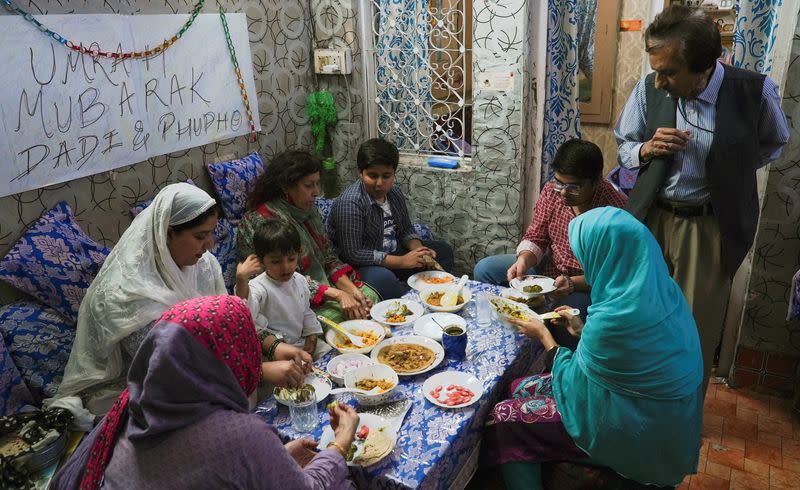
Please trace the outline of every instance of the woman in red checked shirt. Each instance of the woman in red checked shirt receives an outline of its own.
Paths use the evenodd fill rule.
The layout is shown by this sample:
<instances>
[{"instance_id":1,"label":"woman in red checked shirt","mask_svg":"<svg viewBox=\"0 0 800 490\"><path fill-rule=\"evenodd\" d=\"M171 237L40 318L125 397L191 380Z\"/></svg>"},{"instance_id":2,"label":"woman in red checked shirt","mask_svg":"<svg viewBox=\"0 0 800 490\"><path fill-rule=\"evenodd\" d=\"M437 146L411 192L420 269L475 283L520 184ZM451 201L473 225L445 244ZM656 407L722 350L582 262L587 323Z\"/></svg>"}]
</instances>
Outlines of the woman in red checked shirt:
<instances>
[{"instance_id":1,"label":"woman in red checked shirt","mask_svg":"<svg viewBox=\"0 0 800 490\"><path fill-rule=\"evenodd\" d=\"M545 275L555 279L556 291L550 294L557 299L557 305L568 305L579 309L583 317L590 302L589 295L590 288L586 283L582 269L570 248L567 231L569 222L575 217L593 208L607 206L624 208L627 198L603 178L603 156L599 147L588 141L573 139L563 143L557 152L552 163L554 177L544 187L537 202L533 219L514 254L493 255L479 261L474 270L474 277L477 281L506 286L512 279L529 274Z\"/></svg>"}]
</instances>

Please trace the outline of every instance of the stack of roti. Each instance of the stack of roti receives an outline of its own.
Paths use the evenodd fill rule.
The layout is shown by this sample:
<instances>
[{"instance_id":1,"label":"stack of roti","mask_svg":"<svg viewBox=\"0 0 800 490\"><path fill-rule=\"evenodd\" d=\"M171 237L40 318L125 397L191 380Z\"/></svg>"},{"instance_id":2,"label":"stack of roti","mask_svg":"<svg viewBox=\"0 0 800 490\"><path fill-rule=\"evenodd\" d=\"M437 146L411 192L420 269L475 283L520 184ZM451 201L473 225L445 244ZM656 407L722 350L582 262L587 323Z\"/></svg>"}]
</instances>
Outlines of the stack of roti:
<instances>
[{"instance_id":1,"label":"stack of roti","mask_svg":"<svg viewBox=\"0 0 800 490\"><path fill-rule=\"evenodd\" d=\"M384 430L371 430L366 438L361 453L354 459L354 463L364 466L368 466L376 463L391 452L393 448L393 440L388 436Z\"/></svg>"}]
</instances>

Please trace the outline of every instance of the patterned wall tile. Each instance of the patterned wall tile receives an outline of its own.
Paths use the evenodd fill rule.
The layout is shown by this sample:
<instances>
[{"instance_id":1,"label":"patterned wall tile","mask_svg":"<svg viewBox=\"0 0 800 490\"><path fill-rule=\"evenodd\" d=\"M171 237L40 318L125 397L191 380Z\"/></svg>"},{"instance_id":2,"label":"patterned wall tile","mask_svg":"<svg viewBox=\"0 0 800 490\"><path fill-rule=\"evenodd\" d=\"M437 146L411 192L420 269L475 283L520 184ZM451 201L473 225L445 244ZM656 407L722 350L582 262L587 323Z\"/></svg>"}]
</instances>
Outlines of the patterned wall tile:
<instances>
[{"instance_id":1,"label":"patterned wall tile","mask_svg":"<svg viewBox=\"0 0 800 490\"><path fill-rule=\"evenodd\" d=\"M335 156L348 182L353 176L352 162L355 148L362 138L363 103L355 9L351 0L225 0L218 3L230 12L246 12L262 130L257 143L251 143L244 136L154 158L118 170L1 198L0 207L7 211L0 215L0 255L4 254L40 214L62 200L69 202L85 232L105 245L112 246L131 221L129 210L134 203L150 198L165 184L191 179L206 190L211 189L204 167L206 163L244 155L259 149L266 158L291 147L310 147L312 141L305 114L306 97L310 91L327 88L334 94L342 124L336 128ZM117 0L33 0L23 6L36 14L84 13L157 14L188 13L195 3L185 0L139 0L132 2ZM312 31L316 34L317 46L350 46L354 56L354 73L346 82L342 76L315 78L310 65ZM16 295L0 284L0 303ZM201 12L217 13L217 2L207 3ZM315 26L312 30L310 11L314 14Z\"/></svg>"},{"instance_id":2,"label":"patterned wall tile","mask_svg":"<svg viewBox=\"0 0 800 490\"><path fill-rule=\"evenodd\" d=\"M800 354L800 326L797 321L787 323L786 316L792 275L800 268L800 127L793 122L800 120L800 25L794 36L788 71L784 78L786 82L783 92L783 108L789 121L790 133L789 143L784 147L782 157L771 164L754 251L753 266L740 336L740 345L758 349L796 355Z\"/></svg>"}]
</instances>

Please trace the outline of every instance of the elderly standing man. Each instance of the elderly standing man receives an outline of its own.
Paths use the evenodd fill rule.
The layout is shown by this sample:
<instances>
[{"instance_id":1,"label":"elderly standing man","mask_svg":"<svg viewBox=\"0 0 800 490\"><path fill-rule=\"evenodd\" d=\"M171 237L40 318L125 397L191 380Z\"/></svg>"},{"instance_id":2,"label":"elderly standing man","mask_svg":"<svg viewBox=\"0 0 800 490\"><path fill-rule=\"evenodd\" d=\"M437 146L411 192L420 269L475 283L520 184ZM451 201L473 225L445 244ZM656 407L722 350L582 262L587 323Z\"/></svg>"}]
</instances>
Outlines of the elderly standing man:
<instances>
[{"instance_id":1,"label":"elderly standing man","mask_svg":"<svg viewBox=\"0 0 800 490\"><path fill-rule=\"evenodd\" d=\"M703 10L674 5L663 10L645 31L645 45L653 72L639 82L628 100L615 129L621 166L639 170L639 176L626 208L649 227L661 246L673 278L681 288L693 312L699 331L704 364L704 381L708 383L715 351L719 343L732 278L752 245L758 220L759 204L756 187L756 170L778 157L789 136L786 118L780 107L779 91L776 83L766 76L720 63L721 41L716 25Z\"/></svg>"}]
</instances>

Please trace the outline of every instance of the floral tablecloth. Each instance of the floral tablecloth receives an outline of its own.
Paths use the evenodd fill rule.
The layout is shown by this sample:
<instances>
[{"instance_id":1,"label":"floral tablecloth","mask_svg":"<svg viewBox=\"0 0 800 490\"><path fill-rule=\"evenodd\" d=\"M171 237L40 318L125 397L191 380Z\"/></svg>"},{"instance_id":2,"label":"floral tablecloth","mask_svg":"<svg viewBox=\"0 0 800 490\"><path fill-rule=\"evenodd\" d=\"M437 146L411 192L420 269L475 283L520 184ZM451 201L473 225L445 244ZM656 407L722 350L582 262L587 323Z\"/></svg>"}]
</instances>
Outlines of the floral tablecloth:
<instances>
[{"instance_id":1,"label":"floral tablecloth","mask_svg":"<svg viewBox=\"0 0 800 490\"><path fill-rule=\"evenodd\" d=\"M486 417L490 409L504 397L503 389L513 378L523 374L540 350L540 345L526 339L495 320L489 327L479 327L475 321L474 298L460 314L468 321L467 359L463 361L445 359L435 370L416 376L402 378L397 390L413 403L398 434L397 443L393 452L377 464L368 468L353 467L350 473L359 488L397 489L402 488L449 488L478 445ZM484 394L478 403L462 409L444 409L427 402L422 392L422 385L429 376L445 370L456 370L471 373L483 382ZM275 426L282 437L287 440L310 435L296 432L291 425L287 408L270 397L256 407L256 413ZM469 285L474 297L476 292L498 293L498 287L471 281ZM310 436L318 440L324 426L328 425L328 414L320 404L320 423ZM413 326L404 326L392 330L394 336L413 334ZM314 363L322 370L336 352L327 354ZM349 395L338 395L339 399L357 405ZM408 297L416 295L412 291Z\"/></svg>"}]
</instances>

